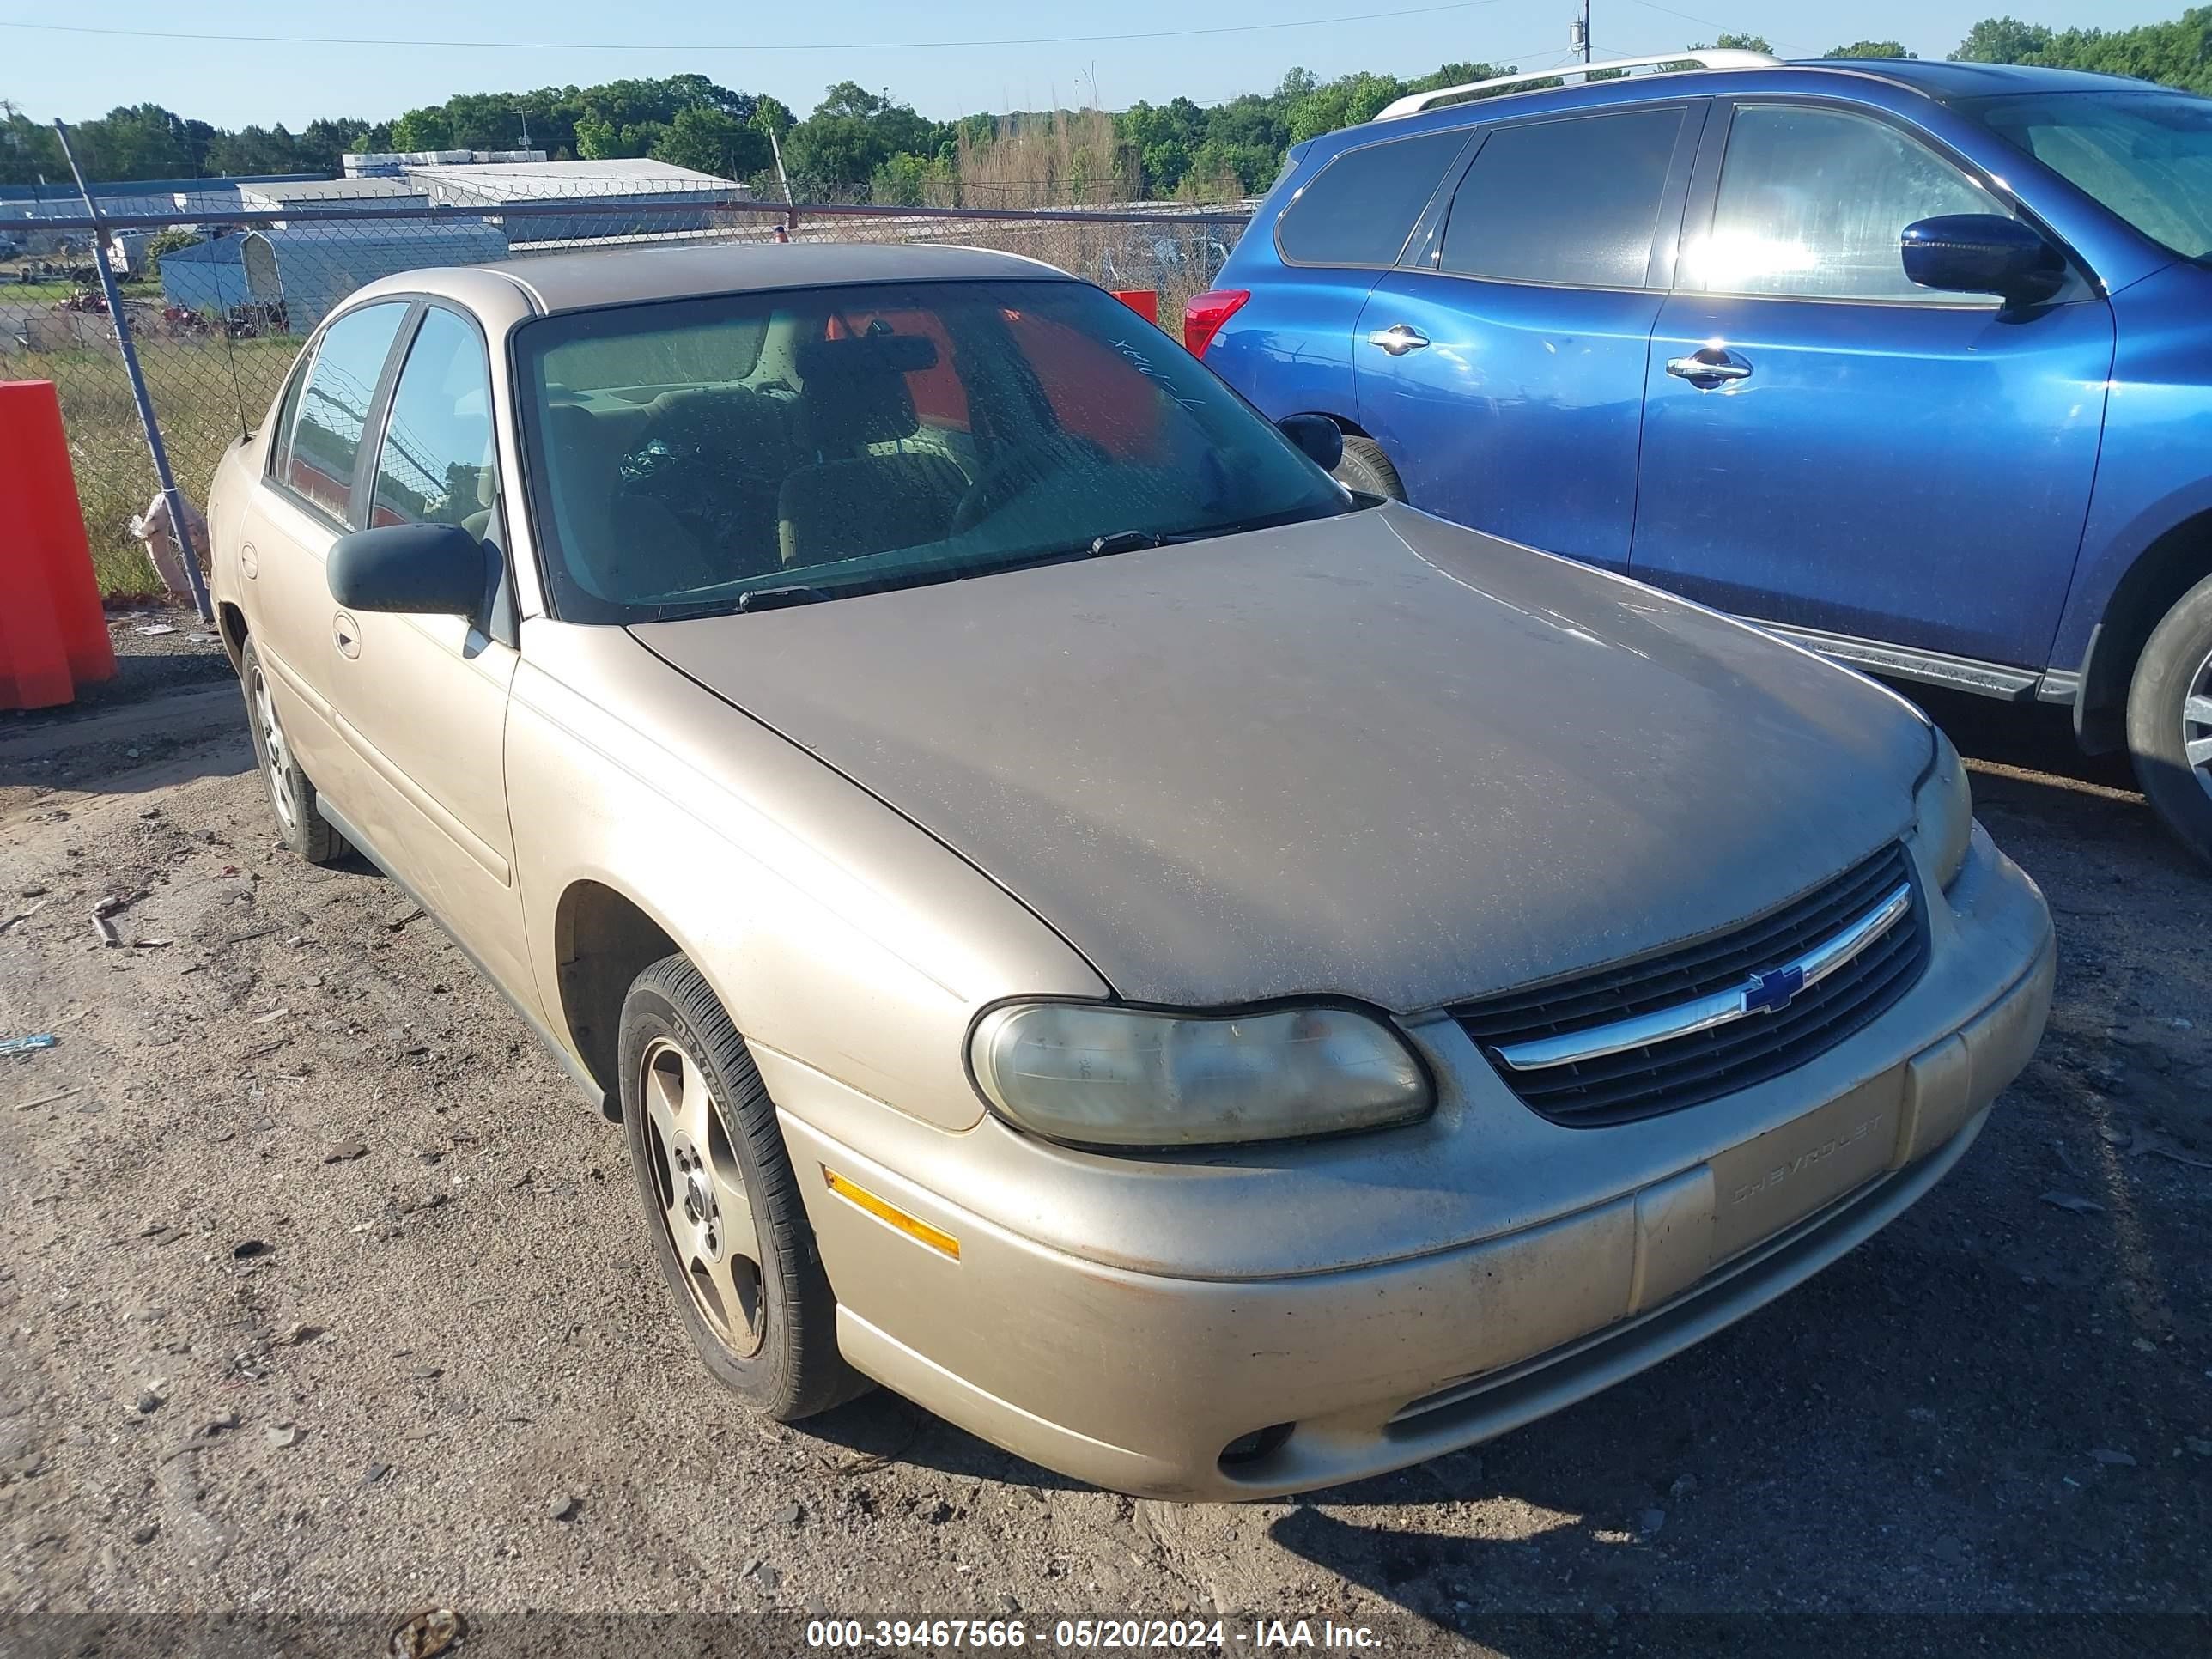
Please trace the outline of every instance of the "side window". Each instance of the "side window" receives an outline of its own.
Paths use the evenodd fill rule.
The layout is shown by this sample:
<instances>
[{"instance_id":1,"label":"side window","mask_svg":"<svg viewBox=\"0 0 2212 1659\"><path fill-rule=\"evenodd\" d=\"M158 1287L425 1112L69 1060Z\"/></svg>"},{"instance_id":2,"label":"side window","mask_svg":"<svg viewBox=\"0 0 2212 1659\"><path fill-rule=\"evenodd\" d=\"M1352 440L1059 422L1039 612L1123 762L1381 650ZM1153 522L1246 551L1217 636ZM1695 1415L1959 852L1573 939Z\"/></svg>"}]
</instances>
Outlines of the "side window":
<instances>
[{"instance_id":1,"label":"side window","mask_svg":"<svg viewBox=\"0 0 2212 1659\"><path fill-rule=\"evenodd\" d=\"M286 449L282 482L334 518L343 520L347 512L354 472L369 407L396 332L409 307L404 301L371 306L341 319L325 331L304 387Z\"/></svg>"},{"instance_id":2,"label":"side window","mask_svg":"<svg viewBox=\"0 0 2212 1659\"><path fill-rule=\"evenodd\" d=\"M1284 213L1277 230L1277 246L1285 258L1298 264L1387 266L1395 263L1415 222L1467 138L1464 130L1450 130L1346 150L1307 185Z\"/></svg>"},{"instance_id":3,"label":"side window","mask_svg":"<svg viewBox=\"0 0 2212 1659\"><path fill-rule=\"evenodd\" d=\"M1903 274L1899 234L1914 221L1938 215L2008 213L2003 204L1923 144L1883 122L1840 111L1785 106L1746 106L1733 117L1711 233L1685 252L1682 287L1729 294L1987 305L1987 296L1941 293L1913 285Z\"/></svg>"},{"instance_id":4,"label":"side window","mask_svg":"<svg viewBox=\"0 0 2212 1659\"><path fill-rule=\"evenodd\" d=\"M430 522L459 526L479 538L484 536L498 498L489 367L483 344L474 329L453 313L434 307L426 311L398 376L378 459L369 519L371 526Z\"/></svg>"},{"instance_id":5,"label":"side window","mask_svg":"<svg viewBox=\"0 0 2212 1659\"><path fill-rule=\"evenodd\" d=\"M1683 119L1680 108L1662 108L1511 125L1491 132L1453 197L1438 267L1455 274L1563 286L1640 289L1644 283L1668 173Z\"/></svg>"},{"instance_id":6,"label":"side window","mask_svg":"<svg viewBox=\"0 0 2212 1659\"><path fill-rule=\"evenodd\" d=\"M271 439L265 462L265 472L271 477L282 477L301 392L307 378L312 353L303 351L285 384L273 418Z\"/></svg>"}]
</instances>

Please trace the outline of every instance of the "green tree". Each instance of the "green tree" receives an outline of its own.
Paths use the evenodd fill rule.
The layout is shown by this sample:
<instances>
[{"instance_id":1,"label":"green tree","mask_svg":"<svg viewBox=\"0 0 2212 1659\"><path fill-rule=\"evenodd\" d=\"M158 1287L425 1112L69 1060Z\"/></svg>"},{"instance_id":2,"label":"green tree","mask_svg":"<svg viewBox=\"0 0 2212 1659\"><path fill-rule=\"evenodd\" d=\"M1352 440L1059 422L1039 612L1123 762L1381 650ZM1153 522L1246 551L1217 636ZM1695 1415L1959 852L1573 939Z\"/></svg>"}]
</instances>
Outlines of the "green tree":
<instances>
[{"instance_id":1,"label":"green tree","mask_svg":"<svg viewBox=\"0 0 2212 1659\"><path fill-rule=\"evenodd\" d=\"M763 94L757 98L755 109L750 123L763 133L772 133L778 141L781 140L797 123L795 113L780 100L771 96Z\"/></svg>"},{"instance_id":2,"label":"green tree","mask_svg":"<svg viewBox=\"0 0 2212 1659\"><path fill-rule=\"evenodd\" d=\"M770 149L764 133L726 110L707 103L680 110L649 152L655 160L732 179L748 176L770 165Z\"/></svg>"},{"instance_id":3,"label":"green tree","mask_svg":"<svg viewBox=\"0 0 2212 1659\"><path fill-rule=\"evenodd\" d=\"M784 139L787 166L793 175L818 187L848 190L871 184L878 170L896 155L938 157L952 142L952 127L924 119L912 109L847 81L829 88L821 103L807 118L794 125Z\"/></svg>"},{"instance_id":4,"label":"green tree","mask_svg":"<svg viewBox=\"0 0 2212 1659\"><path fill-rule=\"evenodd\" d=\"M1981 20L1972 26L1958 49L1948 55L1952 61L2017 64L2029 61L2051 45L2052 32L2044 26L2030 24L2008 15Z\"/></svg>"},{"instance_id":5,"label":"green tree","mask_svg":"<svg viewBox=\"0 0 2212 1659\"><path fill-rule=\"evenodd\" d=\"M1297 101L1288 112L1287 140L1294 144L1345 127L1371 120L1384 106L1406 93L1406 84L1395 76L1361 71L1323 83Z\"/></svg>"},{"instance_id":6,"label":"green tree","mask_svg":"<svg viewBox=\"0 0 2212 1659\"><path fill-rule=\"evenodd\" d=\"M1137 151L1142 174L1142 189L1162 198L1175 194L1189 170L1193 154L1205 140L1206 114L1188 97L1177 97L1164 106L1139 101L1117 117L1117 125L1121 139ZM996 129L991 118L978 118L985 122L985 137Z\"/></svg>"},{"instance_id":7,"label":"green tree","mask_svg":"<svg viewBox=\"0 0 2212 1659\"><path fill-rule=\"evenodd\" d=\"M185 121L159 105L147 103L133 106L118 106L102 118L80 124L71 131L71 142L88 179L129 180L198 176L199 157L194 155Z\"/></svg>"},{"instance_id":8,"label":"green tree","mask_svg":"<svg viewBox=\"0 0 2212 1659\"><path fill-rule=\"evenodd\" d=\"M611 122L596 116L586 115L577 120L574 128L577 154L585 160L611 160L619 155L620 132Z\"/></svg>"},{"instance_id":9,"label":"green tree","mask_svg":"<svg viewBox=\"0 0 2212 1659\"><path fill-rule=\"evenodd\" d=\"M1694 52L1718 49L1730 49L1773 54L1772 44L1763 35L1749 33L1722 32L1711 43L1695 43L1688 49Z\"/></svg>"},{"instance_id":10,"label":"green tree","mask_svg":"<svg viewBox=\"0 0 2212 1659\"><path fill-rule=\"evenodd\" d=\"M270 130L252 125L239 131L216 133L203 160L204 171L209 174L240 176L310 170L311 164L303 160L298 142L281 123Z\"/></svg>"},{"instance_id":11,"label":"green tree","mask_svg":"<svg viewBox=\"0 0 2212 1659\"><path fill-rule=\"evenodd\" d=\"M295 138L299 163L304 170L340 172L344 154L386 150L391 148L391 125L373 123L362 119L320 118L309 122Z\"/></svg>"},{"instance_id":12,"label":"green tree","mask_svg":"<svg viewBox=\"0 0 2212 1659\"><path fill-rule=\"evenodd\" d=\"M1821 54L1826 58L1871 58L1915 59L1918 54L1908 51L1899 42L1893 40L1861 40L1847 46L1838 46Z\"/></svg>"},{"instance_id":13,"label":"green tree","mask_svg":"<svg viewBox=\"0 0 2212 1659\"><path fill-rule=\"evenodd\" d=\"M909 152L892 156L878 168L872 180L872 199L876 202L907 205L953 205L957 201L958 173L955 165L939 157L924 157Z\"/></svg>"},{"instance_id":14,"label":"green tree","mask_svg":"<svg viewBox=\"0 0 2212 1659\"><path fill-rule=\"evenodd\" d=\"M452 125L445 111L438 106L406 111L392 123L392 143L396 151L426 151L455 148Z\"/></svg>"},{"instance_id":15,"label":"green tree","mask_svg":"<svg viewBox=\"0 0 2212 1659\"><path fill-rule=\"evenodd\" d=\"M199 232L182 229L169 229L159 233L148 242L143 255L147 276L150 278L158 276L161 261L164 256L180 248L197 245L204 240Z\"/></svg>"},{"instance_id":16,"label":"green tree","mask_svg":"<svg viewBox=\"0 0 2212 1659\"><path fill-rule=\"evenodd\" d=\"M69 174L52 128L28 118L14 103L0 100L0 183L13 185L35 185L42 177L48 181L66 180Z\"/></svg>"}]
</instances>

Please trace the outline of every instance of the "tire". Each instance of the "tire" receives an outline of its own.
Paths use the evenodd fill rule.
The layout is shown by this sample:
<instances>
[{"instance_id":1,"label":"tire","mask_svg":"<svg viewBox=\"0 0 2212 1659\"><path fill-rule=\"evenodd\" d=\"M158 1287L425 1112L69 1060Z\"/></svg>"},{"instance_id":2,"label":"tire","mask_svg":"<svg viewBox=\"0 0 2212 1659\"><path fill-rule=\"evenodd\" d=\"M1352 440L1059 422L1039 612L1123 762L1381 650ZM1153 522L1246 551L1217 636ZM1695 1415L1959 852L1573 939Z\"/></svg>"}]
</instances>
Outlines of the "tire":
<instances>
[{"instance_id":1,"label":"tire","mask_svg":"<svg viewBox=\"0 0 2212 1659\"><path fill-rule=\"evenodd\" d=\"M1343 440L1343 455L1333 474L1339 481L1355 490L1401 501L1407 500L1406 491L1397 472L1381 447L1370 438L1347 434Z\"/></svg>"},{"instance_id":2,"label":"tire","mask_svg":"<svg viewBox=\"0 0 2212 1659\"><path fill-rule=\"evenodd\" d=\"M2151 804L2176 837L2205 862L2212 864L2212 577L2208 577L2179 599L2153 632L2135 668L2127 705L2127 740L2138 780Z\"/></svg>"},{"instance_id":3,"label":"tire","mask_svg":"<svg viewBox=\"0 0 2212 1659\"><path fill-rule=\"evenodd\" d=\"M264 784L283 844L298 857L313 865L329 865L343 860L351 850L341 834L319 814L316 788L299 766L283 729L266 674L252 637L247 637L240 652L240 677L251 733Z\"/></svg>"},{"instance_id":4,"label":"tire","mask_svg":"<svg viewBox=\"0 0 2212 1659\"><path fill-rule=\"evenodd\" d=\"M683 955L655 963L635 979L623 1005L619 1040L623 1113L629 1152L649 1235L686 1332L709 1373L762 1414L785 1423L817 1413L865 1391L870 1385L841 1358L835 1335L835 1304L767 1091L741 1036L702 976Z\"/></svg>"}]
</instances>

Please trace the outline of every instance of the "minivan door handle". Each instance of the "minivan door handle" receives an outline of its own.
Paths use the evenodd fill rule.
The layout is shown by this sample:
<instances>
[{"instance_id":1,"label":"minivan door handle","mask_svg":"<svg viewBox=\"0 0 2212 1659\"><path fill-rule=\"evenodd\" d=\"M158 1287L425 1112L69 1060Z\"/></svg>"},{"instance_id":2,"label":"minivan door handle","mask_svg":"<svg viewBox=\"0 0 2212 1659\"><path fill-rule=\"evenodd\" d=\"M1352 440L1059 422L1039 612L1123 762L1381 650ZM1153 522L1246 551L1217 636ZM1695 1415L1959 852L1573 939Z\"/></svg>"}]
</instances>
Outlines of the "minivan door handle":
<instances>
[{"instance_id":1,"label":"minivan door handle","mask_svg":"<svg viewBox=\"0 0 2212 1659\"><path fill-rule=\"evenodd\" d=\"M1394 356L1399 356L1430 345L1429 338L1415 328L1403 323L1374 331L1367 337L1367 343Z\"/></svg>"},{"instance_id":2,"label":"minivan door handle","mask_svg":"<svg viewBox=\"0 0 2212 1659\"><path fill-rule=\"evenodd\" d=\"M1669 359L1665 365L1668 374L1705 390L1747 379L1753 374L1753 367L1735 354L1721 347L1707 347L1688 356Z\"/></svg>"}]
</instances>

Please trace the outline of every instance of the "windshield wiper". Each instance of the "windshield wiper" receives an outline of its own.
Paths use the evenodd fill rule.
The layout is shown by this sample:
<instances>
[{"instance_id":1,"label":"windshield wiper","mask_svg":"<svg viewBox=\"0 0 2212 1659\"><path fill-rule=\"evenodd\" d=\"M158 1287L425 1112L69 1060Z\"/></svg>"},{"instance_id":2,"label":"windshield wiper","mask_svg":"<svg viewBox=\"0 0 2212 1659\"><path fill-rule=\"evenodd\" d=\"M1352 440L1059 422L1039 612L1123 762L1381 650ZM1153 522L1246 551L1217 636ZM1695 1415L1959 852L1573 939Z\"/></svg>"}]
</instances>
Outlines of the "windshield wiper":
<instances>
[{"instance_id":1,"label":"windshield wiper","mask_svg":"<svg viewBox=\"0 0 2212 1659\"><path fill-rule=\"evenodd\" d=\"M1097 557L1122 552L1162 546L1169 538L1160 532L1133 530L1124 530L1100 535L1091 542L1088 550L1090 556Z\"/></svg>"},{"instance_id":2,"label":"windshield wiper","mask_svg":"<svg viewBox=\"0 0 2212 1659\"><path fill-rule=\"evenodd\" d=\"M735 610L741 614L824 601L832 596L819 587L799 584L745 590L736 599Z\"/></svg>"}]
</instances>

